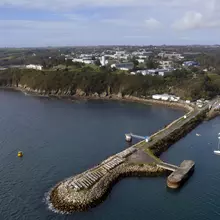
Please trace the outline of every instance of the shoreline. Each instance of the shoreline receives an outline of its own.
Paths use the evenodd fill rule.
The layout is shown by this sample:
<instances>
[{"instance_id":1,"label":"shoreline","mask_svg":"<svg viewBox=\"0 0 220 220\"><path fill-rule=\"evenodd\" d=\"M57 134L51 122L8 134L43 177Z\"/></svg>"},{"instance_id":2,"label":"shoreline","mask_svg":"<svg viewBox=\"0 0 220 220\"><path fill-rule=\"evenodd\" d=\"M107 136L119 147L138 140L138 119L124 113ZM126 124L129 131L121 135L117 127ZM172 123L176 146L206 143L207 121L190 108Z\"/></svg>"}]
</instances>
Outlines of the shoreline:
<instances>
[{"instance_id":1,"label":"shoreline","mask_svg":"<svg viewBox=\"0 0 220 220\"><path fill-rule=\"evenodd\" d=\"M29 95L35 97L56 99L60 99L74 101L87 101L94 100L111 101L128 102L133 103L137 103L149 105L154 105L163 106L174 109L180 109L184 111L185 112L189 112L193 110L194 110L195 106L191 104L192 105L185 103L157 100L156 100L149 98L141 98L127 95L123 96L120 94L114 94L103 96L98 95L98 96L93 94L91 95L83 96L78 94L72 95L63 95L51 94L45 95L47 94L42 94L33 90L31 91L22 87L0 87L0 89L7 89L16 91L21 92L26 95Z\"/></svg>"},{"instance_id":2,"label":"shoreline","mask_svg":"<svg viewBox=\"0 0 220 220\"><path fill-rule=\"evenodd\" d=\"M99 178L96 182L89 186L91 180L83 180L84 188L77 189L75 185L79 179L81 179L89 173L90 178L92 173L97 172L97 170L101 169L100 166L104 166L111 159L119 156L117 154L110 157L106 160L102 162L96 167L88 170L82 173L59 182L48 192L46 200L50 209L59 213L68 213L85 211L98 205L104 201L111 191L113 186L122 179L126 177L136 177L143 176L145 177L162 175L166 171L157 167L158 162L155 161L153 164L147 163L143 163L139 164L135 163L129 163L127 158L122 158L123 162L112 169L106 170L102 177ZM142 141L131 147L143 150L148 150L152 153L154 157L158 157L172 145L190 132L204 120L209 117L210 109L208 104L201 109L195 108L185 103L168 102L134 97L129 96L121 97L117 95L111 95L110 97L78 96L76 95L72 96L44 95L37 93L33 93L24 89L11 87L13 88L6 88L22 92L26 95L31 95L39 97L76 100L108 100L117 101L136 102L144 104L154 104L161 105L173 108L181 108L188 112L188 113L172 122L164 128L151 135L152 140L148 143ZM92 175L92 179L96 177Z\"/></svg>"}]
</instances>

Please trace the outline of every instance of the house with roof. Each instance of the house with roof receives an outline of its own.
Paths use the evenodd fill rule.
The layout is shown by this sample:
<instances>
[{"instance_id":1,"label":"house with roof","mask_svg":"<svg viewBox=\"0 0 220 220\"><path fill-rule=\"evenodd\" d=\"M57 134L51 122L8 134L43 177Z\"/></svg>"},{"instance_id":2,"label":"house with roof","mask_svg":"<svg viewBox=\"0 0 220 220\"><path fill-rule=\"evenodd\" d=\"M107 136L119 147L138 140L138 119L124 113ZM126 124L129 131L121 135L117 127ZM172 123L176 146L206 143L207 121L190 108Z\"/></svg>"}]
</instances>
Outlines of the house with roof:
<instances>
[{"instance_id":1,"label":"house with roof","mask_svg":"<svg viewBox=\"0 0 220 220\"><path fill-rule=\"evenodd\" d=\"M121 70L128 71L133 69L134 67L134 63L130 62L128 63L123 63L113 64L112 63L111 68L115 68Z\"/></svg>"}]
</instances>

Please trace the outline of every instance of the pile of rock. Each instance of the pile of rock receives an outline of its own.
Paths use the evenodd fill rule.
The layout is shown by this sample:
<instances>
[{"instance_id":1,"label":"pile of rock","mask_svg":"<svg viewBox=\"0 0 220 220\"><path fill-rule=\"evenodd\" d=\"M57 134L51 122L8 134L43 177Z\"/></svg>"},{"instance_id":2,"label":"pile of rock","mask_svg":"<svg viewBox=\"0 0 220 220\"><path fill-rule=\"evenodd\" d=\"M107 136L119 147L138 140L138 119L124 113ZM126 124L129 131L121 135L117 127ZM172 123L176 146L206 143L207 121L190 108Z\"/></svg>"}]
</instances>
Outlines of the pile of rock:
<instances>
[{"instance_id":1,"label":"pile of rock","mask_svg":"<svg viewBox=\"0 0 220 220\"><path fill-rule=\"evenodd\" d=\"M112 186L118 181L122 178L129 176L155 176L161 174L164 170L152 165L134 165L127 163L123 163L117 167L104 175L93 187L86 190L76 191L71 189L68 182L71 178L59 184L51 191L50 196L50 201L55 209L60 211L67 212L82 211L95 206L102 202L107 195L110 191Z\"/></svg>"}]
</instances>

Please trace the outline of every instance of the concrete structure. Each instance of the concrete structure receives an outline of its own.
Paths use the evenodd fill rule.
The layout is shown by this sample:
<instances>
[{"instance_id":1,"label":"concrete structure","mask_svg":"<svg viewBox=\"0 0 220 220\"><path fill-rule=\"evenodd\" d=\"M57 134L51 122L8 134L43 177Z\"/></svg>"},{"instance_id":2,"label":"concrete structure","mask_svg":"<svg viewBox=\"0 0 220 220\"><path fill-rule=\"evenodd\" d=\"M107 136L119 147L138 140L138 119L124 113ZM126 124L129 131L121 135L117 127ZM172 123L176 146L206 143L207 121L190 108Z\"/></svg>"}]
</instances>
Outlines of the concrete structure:
<instances>
[{"instance_id":1,"label":"concrete structure","mask_svg":"<svg viewBox=\"0 0 220 220\"><path fill-rule=\"evenodd\" d=\"M195 164L195 162L190 160L184 160L178 168L172 173L168 176L167 181L167 186L174 189L179 188L190 176L194 170Z\"/></svg>"},{"instance_id":2,"label":"concrete structure","mask_svg":"<svg viewBox=\"0 0 220 220\"><path fill-rule=\"evenodd\" d=\"M139 73L143 75L143 76L150 75L154 76L158 75L161 76L165 76L169 74L171 74L171 72L175 69L147 69L145 70L137 70L137 73Z\"/></svg>"},{"instance_id":3,"label":"concrete structure","mask_svg":"<svg viewBox=\"0 0 220 220\"><path fill-rule=\"evenodd\" d=\"M160 67L163 69L169 69L173 67L173 61L159 61Z\"/></svg>"},{"instance_id":4,"label":"concrete structure","mask_svg":"<svg viewBox=\"0 0 220 220\"><path fill-rule=\"evenodd\" d=\"M127 142L132 142L132 136L129 134L125 134L125 138Z\"/></svg>"},{"instance_id":5,"label":"concrete structure","mask_svg":"<svg viewBox=\"0 0 220 220\"><path fill-rule=\"evenodd\" d=\"M118 69L126 71L132 70L134 68L134 64L132 63L120 63L118 64L113 64L112 63L111 68L115 68L114 67L117 69Z\"/></svg>"},{"instance_id":6,"label":"concrete structure","mask_svg":"<svg viewBox=\"0 0 220 220\"><path fill-rule=\"evenodd\" d=\"M96 62L90 58L75 58L71 61L74 62L75 62L87 64L93 64Z\"/></svg>"},{"instance_id":7,"label":"concrete structure","mask_svg":"<svg viewBox=\"0 0 220 220\"><path fill-rule=\"evenodd\" d=\"M183 63L182 66L189 67L194 66L195 67L199 66L199 63L194 61L187 61Z\"/></svg>"},{"instance_id":8,"label":"concrete structure","mask_svg":"<svg viewBox=\"0 0 220 220\"><path fill-rule=\"evenodd\" d=\"M110 157L94 168L76 176L70 178L56 185L51 191L49 195L49 200L56 209L69 212L86 210L102 202L112 185L123 177L129 176L150 175L153 173L158 175L163 173L163 168L173 172L167 179L167 185L171 188L179 188L190 175L194 169L195 163L192 161L183 161L179 167L161 161L155 156L158 156L174 143L184 136L196 126L204 120L208 110L218 100L212 100L201 109L195 108L188 106L187 118L182 121L183 117L176 120L158 132L150 136L151 141L147 143L144 140L121 152ZM129 160L133 153L136 154L140 149L146 152L151 157L156 161L152 164L149 164L131 161ZM181 105L185 108L187 105ZM180 106L178 103L176 106Z\"/></svg>"},{"instance_id":9,"label":"concrete structure","mask_svg":"<svg viewBox=\"0 0 220 220\"><path fill-rule=\"evenodd\" d=\"M42 70L43 68L43 66L39 65L30 64L25 66L27 67L25 68L29 69Z\"/></svg>"},{"instance_id":10,"label":"concrete structure","mask_svg":"<svg viewBox=\"0 0 220 220\"><path fill-rule=\"evenodd\" d=\"M162 162L163 163L158 163L157 166L159 167L173 172L177 170L179 167L174 165Z\"/></svg>"},{"instance_id":11,"label":"concrete structure","mask_svg":"<svg viewBox=\"0 0 220 220\"><path fill-rule=\"evenodd\" d=\"M129 134L125 134L126 140L126 141L131 142L132 140L132 138L136 138L139 139L147 141L145 142L150 142L151 140L152 139L148 136L144 136L136 135L131 133Z\"/></svg>"},{"instance_id":12,"label":"concrete structure","mask_svg":"<svg viewBox=\"0 0 220 220\"><path fill-rule=\"evenodd\" d=\"M145 59L137 59L138 63L140 64L145 63Z\"/></svg>"},{"instance_id":13,"label":"concrete structure","mask_svg":"<svg viewBox=\"0 0 220 220\"><path fill-rule=\"evenodd\" d=\"M173 95L163 94L156 94L152 96L152 99L165 101L169 101L178 102L180 99L180 97L177 97Z\"/></svg>"},{"instance_id":14,"label":"concrete structure","mask_svg":"<svg viewBox=\"0 0 220 220\"><path fill-rule=\"evenodd\" d=\"M179 60L184 58L181 54L174 52L170 53L166 52L162 52L157 55L162 58L166 58L172 60L170 59L175 59Z\"/></svg>"},{"instance_id":15,"label":"concrete structure","mask_svg":"<svg viewBox=\"0 0 220 220\"><path fill-rule=\"evenodd\" d=\"M100 60L101 65L104 66L108 64L108 59L107 61L106 56L102 56Z\"/></svg>"},{"instance_id":16,"label":"concrete structure","mask_svg":"<svg viewBox=\"0 0 220 220\"><path fill-rule=\"evenodd\" d=\"M131 155L132 154L137 151L137 149L133 147L131 147L117 154L117 156L121 158L125 158Z\"/></svg>"}]
</instances>

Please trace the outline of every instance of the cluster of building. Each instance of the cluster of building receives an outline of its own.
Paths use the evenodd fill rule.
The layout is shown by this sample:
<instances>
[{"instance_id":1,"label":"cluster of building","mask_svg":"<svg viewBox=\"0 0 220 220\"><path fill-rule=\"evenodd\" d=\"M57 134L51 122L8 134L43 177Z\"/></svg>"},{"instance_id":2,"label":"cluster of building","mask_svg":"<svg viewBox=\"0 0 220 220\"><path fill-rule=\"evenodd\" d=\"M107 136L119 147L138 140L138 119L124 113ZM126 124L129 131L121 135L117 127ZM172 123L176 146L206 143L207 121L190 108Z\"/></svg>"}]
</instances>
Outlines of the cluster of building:
<instances>
[{"instance_id":1,"label":"cluster of building","mask_svg":"<svg viewBox=\"0 0 220 220\"><path fill-rule=\"evenodd\" d=\"M210 101L204 99L200 99L196 101L196 103L197 107L201 108Z\"/></svg>"},{"instance_id":2,"label":"cluster of building","mask_svg":"<svg viewBox=\"0 0 220 220\"><path fill-rule=\"evenodd\" d=\"M180 97L174 96L176 95L162 94L154 94L156 95L152 95L152 99L157 100L166 101L173 102L177 102L189 104L192 104L198 107L199 108L201 108L208 103L209 103L209 101L204 99L200 99L195 101L196 102L192 102L189 100L181 100ZM220 103L219 105L216 105L216 107L218 106L220 109Z\"/></svg>"},{"instance_id":3,"label":"cluster of building","mask_svg":"<svg viewBox=\"0 0 220 220\"><path fill-rule=\"evenodd\" d=\"M30 65L26 65L26 69L30 69L41 70L43 69L43 66L39 65L29 64Z\"/></svg>"},{"instance_id":4,"label":"cluster of building","mask_svg":"<svg viewBox=\"0 0 220 220\"><path fill-rule=\"evenodd\" d=\"M162 58L166 58L170 60L174 59L179 60L185 59L183 58L185 57L180 54L175 52L168 53L170 52L162 52L157 55Z\"/></svg>"},{"instance_id":5,"label":"cluster of building","mask_svg":"<svg viewBox=\"0 0 220 220\"><path fill-rule=\"evenodd\" d=\"M141 74L144 76L149 75L154 76L158 75L159 76L164 76L168 75L172 73L172 71L177 70L173 68L167 68L161 69L163 68L158 68L156 69L150 69L142 70L138 70L135 72L131 72L132 75Z\"/></svg>"},{"instance_id":6,"label":"cluster of building","mask_svg":"<svg viewBox=\"0 0 220 220\"><path fill-rule=\"evenodd\" d=\"M89 54L82 54L78 57L76 58L72 58L71 56L72 62L77 62L87 64L94 64L95 62L94 56ZM68 60L66 59L70 59L66 57L65 59Z\"/></svg>"},{"instance_id":7,"label":"cluster of building","mask_svg":"<svg viewBox=\"0 0 220 220\"><path fill-rule=\"evenodd\" d=\"M75 53L76 58L70 57L66 57L67 60L71 58L73 62L78 62L88 64L94 64L96 60L99 60L101 66L109 66L116 69L124 71L130 72L131 75L141 74L145 76L148 75L156 76L157 75L162 77L171 74L177 67L181 69L181 65L179 65L179 61L185 58L182 54L175 52L161 52L157 54L151 51L146 51L145 49L141 49L137 51L129 52L124 50L120 50L116 49L108 50L98 54L97 53L89 54L82 54L76 55ZM154 61L158 63L158 67L153 69L146 68L146 62L150 56L154 56ZM182 63L182 66L187 67L195 66L199 66L199 63L192 61L187 61ZM138 66L134 64L134 58L138 62ZM141 68L137 68L141 65ZM178 65L177 62L175 62L178 61ZM135 71L134 69L135 66Z\"/></svg>"},{"instance_id":8,"label":"cluster of building","mask_svg":"<svg viewBox=\"0 0 220 220\"><path fill-rule=\"evenodd\" d=\"M156 100L169 101L177 102L180 101L180 97L177 97L173 95L165 94L154 94L156 95L152 95L152 99Z\"/></svg>"},{"instance_id":9,"label":"cluster of building","mask_svg":"<svg viewBox=\"0 0 220 220\"><path fill-rule=\"evenodd\" d=\"M63 57L67 60L71 60L73 63L76 62L91 65L95 65L106 66L120 70L129 72L131 75L141 74L145 76L150 75L154 76L158 75L163 77L173 72L177 68L185 68L195 66L199 66L199 63L193 61L189 61L183 62L184 56L188 54L174 52L170 49L159 49L152 47L139 47L135 48L129 47L113 47L103 48L96 47L98 48L82 48L74 49L70 52L65 52L69 54L59 53L59 56ZM41 70L44 68L40 65L29 64L23 67L18 68L25 68L30 69ZM148 63L149 58L155 63L154 68L150 68L150 64L149 66ZM37 55L33 52L32 57L34 57ZM49 59L53 59L50 56Z\"/></svg>"},{"instance_id":10,"label":"cluster of building","mask_svg":"<svg viewBox=\"0 0 220 220\"><path fill-rule=\"evenodd\" d=\"M189 67L193 67L191 66L195 67L199 67L199 63L195 61L187 61L183 62L182 66Z\"/></svg>"}]
</instances>

